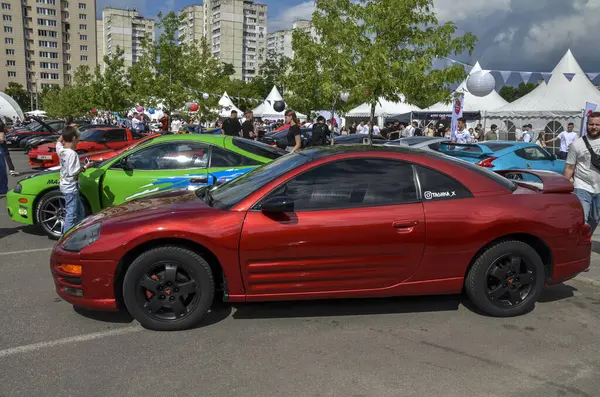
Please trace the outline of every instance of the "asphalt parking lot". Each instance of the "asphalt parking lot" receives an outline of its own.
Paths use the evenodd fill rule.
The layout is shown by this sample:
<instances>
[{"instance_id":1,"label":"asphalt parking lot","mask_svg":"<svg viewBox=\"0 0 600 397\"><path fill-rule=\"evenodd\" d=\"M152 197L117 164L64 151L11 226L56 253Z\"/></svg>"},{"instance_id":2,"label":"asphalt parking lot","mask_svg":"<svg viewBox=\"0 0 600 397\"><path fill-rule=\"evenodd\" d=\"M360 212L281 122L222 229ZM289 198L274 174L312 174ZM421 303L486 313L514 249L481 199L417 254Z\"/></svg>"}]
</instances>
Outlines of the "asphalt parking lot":
<instances>
[{"instance_id":1,"label":"asphalt parking lot","mask_svg":"<svg viewBox=\"0 0 600 397\"><path fill-rule=\"evenodd\" d=\"M0 297L4 310L0 331L0 396L230 396L276 397L287 396L395 396L597 396L600 386L600 287L576 280L547 289L533 312L519 318L500 319L481 316L461 296L255 304L234 306L219 304L202 327L184 332L162 333L144 330L126 314L99 314L76 310L55 295L47 259L54 243L34 230L12 222L5 211L5 199L0 199ZM31 171L22 152L12 152L18 171ZM594 254L594 267L600 267L600 255ZM20 178L9 177L12 185Z\"/></svg>"}]
</instances>

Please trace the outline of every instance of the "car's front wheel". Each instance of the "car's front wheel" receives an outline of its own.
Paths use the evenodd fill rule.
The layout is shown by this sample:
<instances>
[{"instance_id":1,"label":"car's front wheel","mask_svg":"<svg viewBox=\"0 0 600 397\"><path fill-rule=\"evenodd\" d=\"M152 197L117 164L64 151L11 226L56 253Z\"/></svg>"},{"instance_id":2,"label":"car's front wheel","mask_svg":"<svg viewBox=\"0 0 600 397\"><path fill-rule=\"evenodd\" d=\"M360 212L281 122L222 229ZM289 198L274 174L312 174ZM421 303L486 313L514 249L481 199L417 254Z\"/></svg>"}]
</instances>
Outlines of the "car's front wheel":
<instances>
[{"instance_id":1,"label":"car's front wheel","mask_svg":"<svg viewBox=\"0 0 600 397\"><path fill-rule=\"evenodd\" d=\"M54 190L45 194L39 201L37 206L36 215L37 223L48 236L53 239L57 239L61 236L66 214L66 204L64 196L59 190Z\"/></svg>"},{"instance_id":2,"label":"car's front wheel","mask_svg":"<svg viewBox=\"0 0 600 397\"><path fill-rule=\"evenodd\" d=\"M215 289L213 275L209 264L199 255L191 250L174 246L163 246L145 252L135 259L125 274L123 285L123 297L125 305L130 314L145 328L160 331L168 331L185 329L193 327L199 324L208 312L212 303Z\"/></svg>"},{"instance_id":3,"label":"car's front wheel","mask_svg":"<svg viewBox=\"0 0 600 397\"><path fill-rule=\"evenodd\" d=\"M489 315L499 317L509 317L524 314L532 310L544 287L545 271L544 265L538 253L530 246L520 241L503 241L488 247L475 261L468 273L465 282L465 289L470 299L480 310Z\"/></svg>"}]
</instances>

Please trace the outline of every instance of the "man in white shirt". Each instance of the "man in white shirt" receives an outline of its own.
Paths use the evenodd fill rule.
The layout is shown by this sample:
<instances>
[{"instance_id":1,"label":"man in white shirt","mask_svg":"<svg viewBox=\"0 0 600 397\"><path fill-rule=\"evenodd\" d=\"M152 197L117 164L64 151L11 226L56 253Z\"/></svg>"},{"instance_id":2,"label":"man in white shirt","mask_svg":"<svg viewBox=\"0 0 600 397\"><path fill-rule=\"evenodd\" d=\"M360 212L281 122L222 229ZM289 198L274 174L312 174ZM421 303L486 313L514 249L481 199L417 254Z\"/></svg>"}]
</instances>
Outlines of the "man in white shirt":
<instances>
[{"instance_id":1,"label":"man in white shirt","mask_svg":"<svg viewBox=\"0 0 600 397\"><path fill-rule=\"evenodd\" d=\"M585 220L591 227L591 233L593 234L600 221L600 169L594 166L592 159L599 156L600 150L600 112L594 112L588 116L587 123L587 136L577 139L569 148L564 172L564 176L574 183L574 192L577 196L582 204Z\"/></svg>"},{"instance_id":2,"label":"man in white shirt","mask_svg":"<svg viewBox=\"0 0 600 397\"><path fill-rule=\"evenodd\" d=\"M139 118L138 113L134 113L133 117L131 121L132 125L132 130L137 132L138 131L140 130L140 122Z\"/></svg>"},{"instance_id":3,"label":"man in white shirt","mask_svg":"<svg viewBox=\"0 0 600 397\"><path fill-rule=\"evenodd\" d=\"M574 123L570 122L567 131L563 131L556 137L546 141L546 144L556 141L560 139L560 150L557 157L560 159L565 160L567 156L570 146L577 140L578 136L574 129Z\"/></svg>"},{"instance_id":4,"label":"man in white shirt","mask_svg":"<svg viewBox=\"0 0 600 397\"><path fill-rule=\"evenodd\" d=\"M56 144L56 149L60 164L60 178L59 187L61 192L65 198L65 207L66 213L62 231L63 234L83 220L85 216L84 208L79 193L78 176L93 164L89 163L81 168L79 157L75 151L78 141L78 133L76 129L70 126L64 128Z\"/></svg>"},{"instance_id":5,"label":"man in white shirt","mask_svg":"<svg viewBox=\"0 0 600 397\"><path fill-rule=\"evenodd\" d=\"M371 124L373 127L373 135L380 135L380 130L379 128L375 123L371 122ZM367 131L368 133L368 130Z\"/></svg>"},{"instance_id":6,"label":"man in white shirt","mask_svg":"<svg viewBox=\"0 0 600 397\"><path fill-rule=\"evenodd\" d=\"M472 143L472 136L466 128L466 118L459 118L457 123L458 125L458 131L454 132L452 140L456 143L461 144L465 144Z\"/></svg>"},{"instance_id":7,"label":"man in white shirt","mask_svg":"<svg viewBox=\"0 0 600 397\"><path fill-rule=\"evenodd\" d=\"M523 126L524 130L522 137L522 141L525 142L529 143L530 142L533 140L533 132L531 131L532 127L531 123L527 125Z\"/></svg>"},{"instance_id":8,"label":"man in white shirt","mask_svg":"<svg viewBox=\"0 0 600 397\"><path fill-rule=\"evenodd\" d=\"M415 128L412 124L409 123L407 127L405 128L404 135L406 137L410 137L414 136Z\"/></svg>"},{"instance_id":9,"label":"man in white shirt","mask_svg":"<svg viewBox=\"0 0 600 397\"><path fill-rule=\"evenodd\" d=\"M368 134L369 130L369 128L365 123L364 121L361 121L359 125L357 127L357 133L364 134Z\"/></svg>"}]
</instances>

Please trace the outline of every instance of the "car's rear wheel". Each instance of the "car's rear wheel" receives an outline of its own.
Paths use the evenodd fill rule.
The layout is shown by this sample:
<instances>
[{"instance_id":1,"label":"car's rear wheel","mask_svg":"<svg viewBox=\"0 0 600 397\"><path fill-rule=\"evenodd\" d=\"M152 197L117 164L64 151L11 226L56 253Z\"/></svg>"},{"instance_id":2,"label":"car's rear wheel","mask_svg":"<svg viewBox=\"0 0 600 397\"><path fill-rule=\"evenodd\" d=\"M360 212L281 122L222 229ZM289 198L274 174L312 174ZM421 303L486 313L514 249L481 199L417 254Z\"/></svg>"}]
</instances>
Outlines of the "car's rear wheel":
<instances>
[{"instance_id":1,"label":"car's rear wheel","mask_svg":"<svg viewBox=\"0 0 600 397\"><path fill-rule=\"evenodd\" d=\"M531 246L519 241L503 241L488 247L476 260L467 275L465 282L465 289L470 299L480 310L489 315L499 317L509 317L524 314L532 310L544 287L545 270L544 265L539 255Z\"/></svg>"},{"instance_id":2,"label":"car's rear wheel","mask_svg":"<svg viewBox=\"0 0 600 397\"><path fill-rule=\"evenodd\" d=\"M133 261L125 275L123 285L123 297L125 305L130 314L144 327L152 330L163 331L181 330L193 327L199 324L208 312L212 303L215 289L213 275L209 264L198 254L188 249L172 246L165 246L146 251Z\"/></svg>"}]
</instances>

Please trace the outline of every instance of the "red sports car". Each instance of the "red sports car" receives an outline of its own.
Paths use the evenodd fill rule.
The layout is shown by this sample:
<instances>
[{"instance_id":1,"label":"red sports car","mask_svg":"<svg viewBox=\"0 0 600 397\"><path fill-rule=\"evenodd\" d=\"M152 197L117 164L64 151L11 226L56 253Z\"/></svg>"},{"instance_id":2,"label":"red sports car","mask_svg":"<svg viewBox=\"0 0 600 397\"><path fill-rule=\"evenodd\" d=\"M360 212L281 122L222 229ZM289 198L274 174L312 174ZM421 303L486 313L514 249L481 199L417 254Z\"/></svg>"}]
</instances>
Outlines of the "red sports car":
<instances>
[{"instance_id":1,"label":"red sports car","mask_svg":"<svg viewBox=\"0 0 600 397\"><path fill-rule=\"evenodd\" d=\"M144 137L138 140L134 141L134 143L124 148L112 150L104 150L95 152L85 153L80 154L79 158L83 162L86 158L92 162L102 162L110 159L125 151L129 150L141 144L158 137L163 136L160 134L152 134Z\"/></svg>"},{"instance_id":2,"label":"red sports car","mask_svg":"<svg viewBox=\"0 0 600 397\"><path fill-rule=\"evenodd\" d=\"M142 136L127 129L118 127L102 127L98 128L91 128L85 131L80 134L80 140L75 151L80 155L82 154L107 150L118 150L126 147L138 141ZM33 149L28 153L30 165L36 167L53 167L59 165L59 160L56 151L56 143L45 144Z\"/></svg>"},{"instance_id":3,"label":"red sports car","mask_svg":"<svg viewBox=\"0 0 600 397\"><path fill-rule=\"evenodd\" d=\"M209 310L216 290L229 302L368 297L461 293L462 289L483 312L493 316L515 316L531 311L544 286L570 279L590 267L591 245L590 228L584 221L582 208L569 181L557 174L538 171L518 171L540 178L537 184L511 180L477 166L442 155L399 147L338 146L312 149L291 154L220 186L203 188L195 192L171 192L111 208L86 219L58 242L51 255L51 269L59 296L74 305L99 310L116 310L123 306L145 327L157 330L184 329L198 324Z\"/></svg>"}]
</instances>

